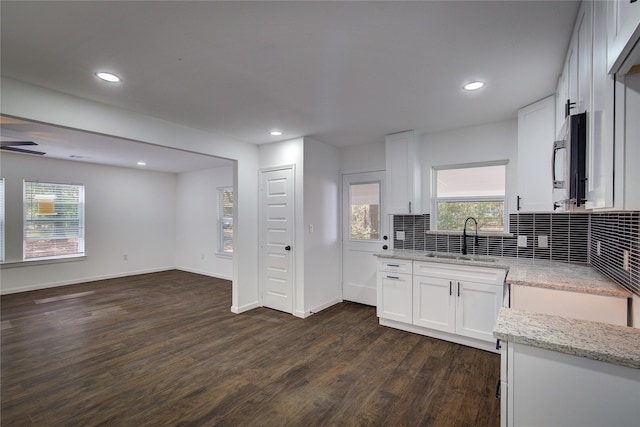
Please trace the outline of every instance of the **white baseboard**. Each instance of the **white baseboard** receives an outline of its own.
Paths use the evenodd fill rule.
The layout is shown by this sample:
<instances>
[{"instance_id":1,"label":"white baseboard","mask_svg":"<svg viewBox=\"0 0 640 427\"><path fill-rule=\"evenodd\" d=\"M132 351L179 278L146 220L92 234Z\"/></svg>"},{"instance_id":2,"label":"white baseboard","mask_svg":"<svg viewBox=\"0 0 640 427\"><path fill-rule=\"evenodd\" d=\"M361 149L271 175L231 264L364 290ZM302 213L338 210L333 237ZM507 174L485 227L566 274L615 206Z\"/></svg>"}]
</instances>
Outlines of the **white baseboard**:
<instances>
[{"instance_id":1,"label":"white baseboard","mask_svg":"<svg viewBox=\"0 0 640 427\"><path fill-rule=\"evenodd\" d=\"M174 268L181 271L183 271L198 274L210 277L212 277L231 281L233 277L230 277L223 275L200 270L187 267L178 266Z\"/></svg>"},{"instance_id":2,"label":"white baseboard","mask_svg":"<svg viewBox=\"0 0 640 427\"><path fill-rule=\"evenodd\" d=\"M260 305L257 301L252 303L243 305L244 306L231 306L231 312L235 314L239 314L250 310L256 308L260 307Z\"/></svg>"},{"instance_id":3,"label":"white baseboard","mask_svg":"<svg viewBox=\"0 0 640 427\"><path fill-rule=\"evenodd\" d=\"M112 279L135 275L167 271L177 269L172 266L170 267L165 267L153 269L149 269L112 274L80 278L71 280L30 285L17 288L8 289L0 288L0 295L10 294L35 290L66 286L102 280Z\"/></svg>"},{"instance_id":4,"label":"white baseboard","mask_svg":"<svg viewBox=\"0 0 640 427\"><path fill-rule=\"evenodd\" d=\"M342 302L344 301L340 298L336 298L338 299L331 300L312 308L309 310L305 312L305 316L303 317L307 317L313 314L317 313L334 305Z\"/></svg>"}]
</instances>

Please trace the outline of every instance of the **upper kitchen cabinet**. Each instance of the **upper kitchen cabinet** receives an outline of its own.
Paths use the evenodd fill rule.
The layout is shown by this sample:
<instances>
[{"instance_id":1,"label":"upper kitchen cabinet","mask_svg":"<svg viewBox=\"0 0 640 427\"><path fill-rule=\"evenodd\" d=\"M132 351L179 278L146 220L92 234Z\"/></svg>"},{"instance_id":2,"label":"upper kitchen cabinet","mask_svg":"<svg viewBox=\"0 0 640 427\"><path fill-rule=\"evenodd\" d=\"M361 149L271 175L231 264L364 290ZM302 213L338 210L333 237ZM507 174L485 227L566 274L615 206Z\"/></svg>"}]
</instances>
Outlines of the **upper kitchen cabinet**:
<instances>
[{"instance_id":1,"label":"upper kitchen cabinet","mask_svg":"<svg viewBox=\"0 0 640 427\"><path fill-rule=\"evenodd\" d=\"M386 136L386 179L387 189L386 193L387 213L392 214L421 214L420 167L417 145L417 139L414 131L406 131Z\"/></svg>"},{"instance_id":2,"label":"upper kitchen cabinet","mask_svg":"<svg viewBox=\"0 0 640 427\"><path fill-rule=\"evenodd\" d=\"M611 2L598 1L593 3L592 67L591 72L592 82L591 103L588 116L588 141L587 162L586 209L600 209L614 206L614 100L615 80L613 75L609 74L608 55L608 49L607 8L611 7Z\"/></svg>"},{"instance_id":3,"label":"upper kitchen cabinet","mask_svg":"<svg viewBox=\"0 0 640 427\"><path fill-rule=\"evenodd\" d=\"M632 63L632 61L627 60L634 49L640 49L637 44L640 37L640 2L632 0L606 1L606 20L608 29L607 40L607 69L610 74L617 73L625 74Z\"/></svg>"},{"instance_id":4,"label":"upper kitchen cabinet","mask_svg":"<svg viewBox=\"0 0 640 427\"><path fill-rule=\"evenodd\" d=\"M551 155L556 134L554 124L555 120L556 96L551 96L518 110L518 136L517 153L518 163L517 180L518 192L517 209L525 212L542 211L550 211L553 206L553 185L551 175Z\"/></svg>"}]
</instances>

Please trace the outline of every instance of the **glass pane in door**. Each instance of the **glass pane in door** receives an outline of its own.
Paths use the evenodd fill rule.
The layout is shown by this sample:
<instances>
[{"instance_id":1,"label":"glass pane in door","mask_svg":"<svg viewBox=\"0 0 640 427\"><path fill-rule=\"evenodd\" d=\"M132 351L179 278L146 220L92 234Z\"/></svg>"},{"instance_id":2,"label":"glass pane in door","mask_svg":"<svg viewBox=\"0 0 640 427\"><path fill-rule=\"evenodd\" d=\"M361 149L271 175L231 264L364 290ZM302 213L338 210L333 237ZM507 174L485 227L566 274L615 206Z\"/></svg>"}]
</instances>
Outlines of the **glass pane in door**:
<instances>
[{"instance_id":1,"label":"glass pane in door","mask_svg":"<svg viewBox=\"0 0 640 427\"><path fill-rule=\"evenodd\" d=\"M351 214L350 223L350 238L357 240L380 240L380 225L381 221L380 214L380 182L374 182L372 183L366 183L350 184L349 193L350 210Z\"/></svg>"}]
</instances>

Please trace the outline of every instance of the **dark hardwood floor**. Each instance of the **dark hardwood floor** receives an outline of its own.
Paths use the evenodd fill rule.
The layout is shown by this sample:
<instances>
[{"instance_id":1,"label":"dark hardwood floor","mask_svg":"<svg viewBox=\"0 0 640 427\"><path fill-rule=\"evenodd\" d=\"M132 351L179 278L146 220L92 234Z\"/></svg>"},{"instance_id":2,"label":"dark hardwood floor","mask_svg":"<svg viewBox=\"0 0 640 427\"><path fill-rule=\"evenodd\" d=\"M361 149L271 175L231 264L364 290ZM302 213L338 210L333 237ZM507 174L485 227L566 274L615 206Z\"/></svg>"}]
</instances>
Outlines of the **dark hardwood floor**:
<instances>
[{"instance_id":1,"label":"dark hardwood floor","mask_svg":"<svg viewBox=\"0 0 640 427\"><path fill-rule=\"evenodd\" d=\"M499 355L380 326L374 308L352 303L341 303L304 320L263 307L238 315L231 314L231 282L185 272L170 271L1 296L1 426L96 426L168 426L345 426L356 425L383 426L499 426L499 402L494 395L499 373Z\"/></svg>"}]
</instances>

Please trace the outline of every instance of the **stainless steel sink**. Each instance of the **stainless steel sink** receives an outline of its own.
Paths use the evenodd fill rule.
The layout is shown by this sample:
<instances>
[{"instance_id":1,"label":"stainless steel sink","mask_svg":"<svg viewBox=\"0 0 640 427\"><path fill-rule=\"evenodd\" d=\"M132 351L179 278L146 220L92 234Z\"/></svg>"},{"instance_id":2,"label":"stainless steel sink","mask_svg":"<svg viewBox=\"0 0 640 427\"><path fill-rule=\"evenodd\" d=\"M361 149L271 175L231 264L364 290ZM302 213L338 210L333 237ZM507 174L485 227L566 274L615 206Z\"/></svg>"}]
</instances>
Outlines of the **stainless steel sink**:
<instances>
[{"instance_id":1,"label":"stainless steel sink","mask_svg":"<svg viewBox=\"0 0 640 427\"><path fill-rule=\"evenodd\" d=\"M437 253L431 252L426 254L426 257L437 259L448 260L472 261L481 262L497 262L497 259L491 257L478 255L468 255L445 253Z\"/></svg>"}]
</instances>

